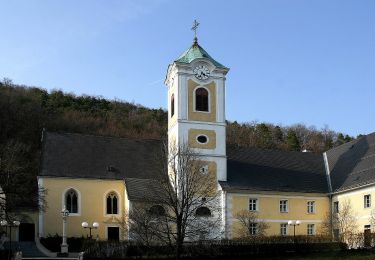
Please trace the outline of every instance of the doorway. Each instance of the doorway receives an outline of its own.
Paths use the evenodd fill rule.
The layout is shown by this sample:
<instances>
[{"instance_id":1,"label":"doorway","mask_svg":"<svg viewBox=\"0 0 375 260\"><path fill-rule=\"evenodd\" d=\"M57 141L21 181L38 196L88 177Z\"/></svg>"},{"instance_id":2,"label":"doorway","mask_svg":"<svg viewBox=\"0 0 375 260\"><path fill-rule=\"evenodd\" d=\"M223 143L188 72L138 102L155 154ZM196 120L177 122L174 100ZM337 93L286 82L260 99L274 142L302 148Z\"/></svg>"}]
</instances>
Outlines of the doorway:
<instances>
[{"instance_id":1,"label":"doorway","mask_svg":"<svg viewBox=\"0 0 375 260\"><path fill-rule=\"evenodd\" d=\"M21 223L19 227L19 241L34 241L35 235L35 224L31 223Z\"/></svg>"},{"instance_id":2,"label":"doorway","mask_svg":"<svg viewBox=\"0 0 375 260\"><path fill-rule=\"evenodd\" d=\"M108 240L115 241L119 241L119 227L107 227L107 230Z\"/></svg>"}]
</instances>

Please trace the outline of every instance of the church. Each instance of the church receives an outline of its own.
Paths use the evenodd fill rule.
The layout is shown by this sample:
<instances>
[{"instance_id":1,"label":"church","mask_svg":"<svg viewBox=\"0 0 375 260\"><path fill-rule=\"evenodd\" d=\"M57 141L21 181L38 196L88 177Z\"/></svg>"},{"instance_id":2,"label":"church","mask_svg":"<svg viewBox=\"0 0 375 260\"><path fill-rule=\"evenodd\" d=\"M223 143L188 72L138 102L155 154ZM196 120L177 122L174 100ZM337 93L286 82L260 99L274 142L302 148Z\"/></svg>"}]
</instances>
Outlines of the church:
<instances>
[{"instance_id":1,"label":"church","mask_svg":"<svg viewBox=\"0 0 375 260\"><path fill-rule=\"evenodd\" d=\"M222 237L230 239L238 236L239 223L235 216L241 210L256 212L259 219L268 225L265 235L292 235L294 231L299 235L316 235L322 232L322 225L326 219L339 211L342 204L348 199L357 215L359 232L371 232L372 195L375 195L375 132L320 154L305 152L291 152L253 148L226 147L225 91L235 91L230 87L226 90L225 82L229 69L209 55L199 44L196 37L193 44L179 57L168 66L165 82L167 87L168 109L168 146L187 144L204 164L202 170L212 175L215 180L215 187L220 195ZM62 234L61 210L65 208L69 211L67 235L80 237L88 232L82 228L82 223L95 224L96 229L92 230L93 236L103 240L125 240L129 237L122 227L123 217L131 211L132 204L142 200L149 184L155 177L155 162L150 158L160 150L161 140L135 140L105 136L98 136L70 133L60 133L44 131L42 139L42 155L38 183L40 187L47 190L46 199L47 208L35 217L35 237L45 237L49 235ZM257 234L257 226L255 222L251 232ZM297 223L299 227L293 227L290 223Z\"/></svg>"}]
</instances>

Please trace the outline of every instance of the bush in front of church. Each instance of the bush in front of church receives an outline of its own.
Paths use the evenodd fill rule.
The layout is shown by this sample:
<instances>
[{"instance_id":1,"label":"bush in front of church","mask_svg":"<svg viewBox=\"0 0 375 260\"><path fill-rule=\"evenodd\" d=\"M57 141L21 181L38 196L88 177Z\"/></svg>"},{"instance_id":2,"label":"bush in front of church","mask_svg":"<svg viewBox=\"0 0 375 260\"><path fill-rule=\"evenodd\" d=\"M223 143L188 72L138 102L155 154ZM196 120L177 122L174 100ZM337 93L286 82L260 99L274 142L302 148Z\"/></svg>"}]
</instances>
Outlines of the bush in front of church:
<instances>
[{"instance_id":1,"label":"bush in front of church","mask_svg":"<svg viewBox=\"0 0 375 260\"><path fill-rule=\"evenodd\" d=\"M40 241L43 246L52 252L60 252L61 250L62 237L57 234L53 236L49 235L45 237L40 238ZM82 247L85 239L84 237L68 237L67 239L67 243L69 247L69 252L80 252L82 251Z\"/></svg>"}]
</instances>

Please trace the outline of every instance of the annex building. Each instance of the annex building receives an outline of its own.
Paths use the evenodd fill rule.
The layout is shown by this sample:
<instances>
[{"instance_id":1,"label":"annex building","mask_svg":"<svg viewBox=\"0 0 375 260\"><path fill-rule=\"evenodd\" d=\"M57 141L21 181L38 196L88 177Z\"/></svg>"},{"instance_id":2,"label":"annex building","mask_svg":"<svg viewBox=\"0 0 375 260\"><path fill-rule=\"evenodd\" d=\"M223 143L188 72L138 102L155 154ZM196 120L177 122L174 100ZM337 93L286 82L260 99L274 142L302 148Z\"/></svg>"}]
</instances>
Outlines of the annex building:
<instances>
[{"instance_id":1,"label":"annex building","mask_svg":"<svg viewBox=\"0 0 375 260\"><path fill-rule=\"evenodd\" d=\"M245 210L257 212L259 219L269 225L265 235L291 235L293 231L288 221L301 221L295 233L303 235L315 235L322 232L322 224L326 218L340 210L340 205L349 200L357 216L359 232L372 229L371 214L374 207L372 199L375 194L375 133L367 135L320 154L230 147L226 145L225 91L234 91L230 87L226 90L225 79L229 69L211 57L198 43L196 38L191 47L169 65L165 81L167 87L168 107L168 138L170 146L186 144L195 152L204 163L203 173L212 175L215 180L214 184L220 195L219 203L222 210L222 225L223 237L230 238L236 237L239 224L234 216L238 211ZM81 226L82 222L98 222L99 226L94 235L101 239L128 239L122 226L124 217L131 209L133 203L141 200L148 191L147 186L155 177L155 161L151 158L160 150L161 141L153 140L133 140L122 138L65 133L43 132L41 166L38 181L39 185L48 190L46 201L48 206L45 212L40 212L35 221L35 237L41 237L57 234L61 235L62 229L61 211L64 207L70 211L67 236L81 236L86 233ZM257 231L256 223L253 228L254 235Z\"/></svg>"}]
</instances>

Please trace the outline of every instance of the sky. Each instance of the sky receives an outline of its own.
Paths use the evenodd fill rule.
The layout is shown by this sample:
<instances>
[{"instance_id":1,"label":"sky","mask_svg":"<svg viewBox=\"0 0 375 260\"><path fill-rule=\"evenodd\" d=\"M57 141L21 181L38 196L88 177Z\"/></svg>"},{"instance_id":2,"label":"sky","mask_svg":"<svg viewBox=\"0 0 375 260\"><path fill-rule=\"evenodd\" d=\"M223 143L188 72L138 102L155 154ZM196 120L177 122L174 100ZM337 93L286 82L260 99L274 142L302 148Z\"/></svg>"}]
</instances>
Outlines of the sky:
<instances>
[{"instance_id":1,"label":"sky","mask_svg":"<svg viewBox=\"0 0 375 260\"><path fill-rule=\"evenodd\" d=\"M48 90L57 89L78 95L82 94L132 102L151 108L167 108L167 91L164 81L168 65L192 45L194 34L191 28L194 19L199 20L198 36L199 44L216 60L230 68L226 82L226 116L228 120L240 122L266 122L285 126L301 123L321 129L325 127L354 136L375 132L375 1L369 0L308 0L234 0L230 1L210 0L79 0L50 1L46 0L0 0L0 79L10 78L14 83L40 87Z\"/></svg>"}]
</instances>

